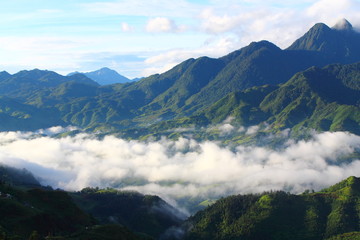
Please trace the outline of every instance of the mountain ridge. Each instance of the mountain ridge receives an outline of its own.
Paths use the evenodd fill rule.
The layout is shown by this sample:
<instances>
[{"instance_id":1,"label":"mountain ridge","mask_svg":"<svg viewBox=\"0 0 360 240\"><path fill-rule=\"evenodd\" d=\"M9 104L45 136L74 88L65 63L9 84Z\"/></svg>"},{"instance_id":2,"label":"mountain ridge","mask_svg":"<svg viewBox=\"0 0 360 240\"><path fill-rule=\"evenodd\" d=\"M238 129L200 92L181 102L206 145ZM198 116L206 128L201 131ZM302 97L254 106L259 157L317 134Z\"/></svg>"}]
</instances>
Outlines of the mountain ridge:
<instances>
[{"instance_id":1,"label":"mountain ridge","mask_svg":"<svg viewBox=\"0 0 360 240\"><path fill-rule=\"evenodd\" d=\"M203 57L196 59L189 59L162 74L156 74L134 82L101 86L94 81L81 74L76 74L70 77L65 77L50 71L41 71L37 69L30 71L22 71L9 77L7 73L2 73L4 79L0 81L0 94L20 103L34 106L40 109L52 109L64 124L74 125L92 131L120 131L125 129L150 126L162 121L171 121L175 124L177 119L192 118L201 123L209 122L201 114L229 94L264 85L277 85L285 83L298 73L315 66L321 68L336 62L343 64L360 61L360 53L354 44L359 38L360 34L351 29L343 30L332 29L321 23L313 27L287 49L283 50L272 43L267 41L254 42L245 47L220 58ZM311 110L304 112L306 105L302 106L295 104L277 105L283 107L282 111L269 111L264 115L268 109L254 106L253 110L258 114L250 116L261 119L270 114L274 114L272 121L278 121L278 127L290 126L294 127L301 118L308 118ZM336 108L338 112L337 118L339 122L343 121L340 112L357 112L357 101L348 102L350 94L342 99L347 101L327 109ZM341 48L337 52L337 45L333 43L332 35L337 36L346 46ZM234 106L238 116L253 113L245 108L241 109ZM226 112L223 108L220 112L211 110L206 118L210 117L210 122L223 117L210 116L215 113ZM351 121L345 125L354 126L350 129L355 129L358 122L353 120L356 115L352 114ZM356 69L351 70L349 66L341 68L345 71L350 71L357 77L357 67L353 65ZM352 80L356 89L344 91L356 92L359 84ZM318 127L318 122L311 125L321 129L330 129L327 127ZM325 126L332 125L326 120L320 125ZM321 98L330 96L323 91ZM343 28L349 28L349 23L345 22ZM310 107L314 105L315 101L308 102ZM324 89L330 87L323 81ZM335 51L334 55L328 53L331 49ZM297 101L307 101L298 97ZM342 51L346 47L350 52ZM347 74L339 72L330 74ZM342 128L332 127L333 130ZM336 75L329 78L338 78ZM337 87L331 84L331 88Z\"/></svg>"},{"instance_id":2,"label":"mountain ridge","mask_svg":"<svg viewBox=\"0 0 360 240\"><path fill-rule=\"evenodd\" d=\"M202 211L189 218L187 223L183 225L186 230L184 239L243 239L247 240L254 239L298 239L304 240L327 239L342 234L350 232L359 232L359 228L358 205L360 201L360 179L355 177L349 177L339 183L321 191L312 193L308 191L300 195L295 195L284 192L267 192L260 194L253 194L232 196L224 198Z\"/></svg>"},{"instance_id":3,"label":"mountain ridge","mask_svg":"<svg viewBox=\"0 0 360 240\"><path fill-rule=\"evenodd\" d=\"M114 70L111 69L106 67L101 68L101 69L89 72L74 72L67 74L67 76L71 76L75 74L82 74L91 79L95 81L101 85L106 85L120 83L124 83L131 82L131 80L120 74Z\"/></svg>"}]
</instances>

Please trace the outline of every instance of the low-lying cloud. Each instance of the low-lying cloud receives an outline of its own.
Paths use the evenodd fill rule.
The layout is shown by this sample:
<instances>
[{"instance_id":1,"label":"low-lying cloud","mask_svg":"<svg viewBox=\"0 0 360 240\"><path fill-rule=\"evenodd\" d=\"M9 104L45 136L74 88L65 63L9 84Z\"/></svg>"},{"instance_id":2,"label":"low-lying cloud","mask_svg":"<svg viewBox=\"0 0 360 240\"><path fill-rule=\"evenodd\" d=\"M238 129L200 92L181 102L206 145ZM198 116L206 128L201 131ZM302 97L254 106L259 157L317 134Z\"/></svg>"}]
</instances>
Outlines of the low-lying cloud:
<instances>
[{"instance_id":1,"label":"low-lying cloud","mask_svg":"<svg viewBox=\"0 0 360 240\"><path fill-rule=\"evenodd\" d=\"M347 157L360 149L360 136L342 132L328 132L316 134L309 140L295 141L289 141L282 147L276 150L265 147L253 146L238 146L226 147L217 142L207 141L201 142L190 139L181 138L175 142L164 138L158 141L145 142L137 141L129 141L111 136L107 136L101 139L89 134L81 134L71 137L57 138L32 133L10 132L1 132L0 137L0 162L14 167L25 168L41 178L43 184L68 190L79 190L85 187L114 187L137 190L143 193L157 194L168 199L191 196L205 198L214 198L234 194L266 191L271 190L282 190L298 193L308 189L318 190L335 183L349 176L360 176L360 159ZM58 132L60 129L53 129L45 132Z\"/></svg>"}]
</instances>

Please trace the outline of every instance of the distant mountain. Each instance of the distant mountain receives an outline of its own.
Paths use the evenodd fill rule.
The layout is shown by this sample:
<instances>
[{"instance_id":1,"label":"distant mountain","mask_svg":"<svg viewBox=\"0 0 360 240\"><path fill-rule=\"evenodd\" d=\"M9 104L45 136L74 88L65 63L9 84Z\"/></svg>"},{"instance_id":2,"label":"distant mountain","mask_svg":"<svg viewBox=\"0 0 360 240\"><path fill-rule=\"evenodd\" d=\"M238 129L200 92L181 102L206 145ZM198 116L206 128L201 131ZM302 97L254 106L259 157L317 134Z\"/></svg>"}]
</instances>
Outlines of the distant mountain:
<instances>
[{"instance_id":1,"label":"distant mountain","mask_svg":"<svg viewBox=\"0 0 360 240\"><path fill-rule=\"evenodd\" d=\"M67 75L71 76L75 74L82 74L95 81L101 85L106 85L118 83L125 83L133 81L121 75L114 70L105 67L95 71L82 73L78 72L74 72Z\"/></svg>"},{"instance_id":2,"label":"distant mountain","mask_svg":"<svg viewBox=\"0 0 360 240\"><path fill-rule=\"evenodd\" d=\"M66 77L51 71L35 69L28 71L27 70L21 71L13 75L7 76L5 80L0 81L0 95L20 99L25 101L32 96L43 90L47 90L50 88L58 86L63 83L68 82L75 82L87 85L98 86L96 82L82 75L78 74L72 76Z\"/></svg>"},{"instance_id":3,"label":"distant mountain","mask_svg":"<svg viewBox=\"0 0 360 240\"><path fill-rule=\"evenodd\" d=\"M53 108L38 108L32 105L22 103L14 99L9 98L0 96L0 131L22 131L37 130L43 128L48 128L54 126L59 126L66 125L61 119L59 112Z\"/></svg>"},{"instance_id":4,"label":"distant mountain","mask_svg":"<svg viewBox=\"0 0 360 240\"><path fill-rule=\"evenodd\" d=\"M0 81L4 80L12 76L10 75L12 74L7 73L9 72L3 71L1 72L0 73Z\"/></svg>"},{"instance_id":5,"label":"distant mountain","mask_svg":"<svg viewBox=\"0 0 360 240\"><path fill-rule=\"evenodd\" d=\"M142 77L138 77L140 78L136 78L130 79L133 81L138 81L144 78Z\"/></svg>"},{"instance_id":6,"label":"distant mountain","mask_svg":"<svg viewBox=\"0 0 360 240\"><path fill-rule=\"evenodd\" d=\"M345 236L359 236L359 233L354 233L360 230L359 210L358 205L360 201L360 179L355 177L349 177L349 178L329 188L316 193L307 192L300 195L295 195L283 192L272 192L260 194L240 195L227 197L217 201L216 203L191 217L184 226L188 229L184 239L188 240L193 239L199 240L204 239L242 239L247 240L270 239L291 239L306 240L337 239L336 236L342 234Z\"/></svg>"}]
</instances>

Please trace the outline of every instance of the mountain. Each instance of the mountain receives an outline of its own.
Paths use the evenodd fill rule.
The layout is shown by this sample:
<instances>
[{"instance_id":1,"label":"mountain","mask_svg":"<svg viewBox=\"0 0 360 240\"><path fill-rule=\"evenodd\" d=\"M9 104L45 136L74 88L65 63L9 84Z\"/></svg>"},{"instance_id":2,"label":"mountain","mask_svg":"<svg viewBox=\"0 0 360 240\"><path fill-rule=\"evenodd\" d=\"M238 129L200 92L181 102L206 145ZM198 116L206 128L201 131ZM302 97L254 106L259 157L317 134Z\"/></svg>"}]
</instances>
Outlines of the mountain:
<instances>
[{"instance_id":1,"label":"mountain","mask_svg":"<svg viewBox=\"0 0 360 240\"><path fill-rule=\"evenodd\" d=\"M278 85L266 85L258 87L254 87L241 91L232 92L206 108L187 117L158 122L147 128L147 131L142 130L143 134L149 136L166 135L171 136L172 132L168 133L170 129L182 128L198 126L222 124L229 118L234 126L250 127L256 125L266 124L265 132L275 132L288 128L292 129L294 134L300 134L305 129L315 129L319 131L348 131L360 135L360 62L346 65L336 64L329 65L322 68L312 67L304 71L297 73L286 83ZM197 129L198 140L217 137L208 133L201 133L201 130ZM227 135L225 140L232 140L239 141L237 134L233 136Z\"/></svg>"},{"instance_id":2,"label":"mountain","mask_svg":"<svg viewBox=\"0 0 360 240\"><path fill-rule=\"evenodd\" d=\"M347 81L335 71L326 72L320 69L331 63L340 63L337 68L345 76L357 75L357 65L343 68L342 64L360 61L360 54L357 47L360 34L353 30L351 24L344 20L331 29L324 24L317 24L287 49L283 50L268 41L253 42L248 46L217 59L206 57L186 60L165 73L153 75L135 82L102 86L82 74L76 74L66 77L50 71L32 70L10 75L3 72L3 78L0 82L0 94L18 103L31 106L40 111L49 111L58 118L59 122L84 128L90 131L122 131L126 129L147 128L144 132L162 128L183 126L181 122L201 124L215 123L229 116L234 116L238 123L250 125L265 121L280 129L284 127L311 127L321 130L344 130L356 131L358 124L357 118L358 106L356 101L348 101L335 94L335 89ZM323 78L317 86L299 80L284 84L294 77L298 78ZM358 89L346 90L348 86L344 84L342 93L356 98ZM4 126L9 125L10 118L5 118ZM294 92L293 96L286 96L287 91ZM326 105L326 111L321 109L321 104ZM296 74L311 69L305 74ZM330 79L331 84L327 84L326 78ZM98 74L109 71L104 69ZM308 85L301 89L301 84ZM302 91L302 96L295 95ZM333 79L339 79L338 83Z\"/></svg>"},{"instance_id":3,"label":"mountain","mask_svg":"<svg viewBox=\"0 0 360 240\"><path fill-rule=\"evenodd\" d=\"M48 128L54 126L59 126L66 125L61 119L59 112L55 109L51 108L38 108L32 105L22 103L16 100L6 97L0 96L0 131L32 131L37 130L43 128Z\"/></svg>"},{"instance_id":4,"label":"mountain","mask_svg":"<svg viewBox=\"0 0 360 240\"><path fill-rule=\"evenodd\" d=\"M145 115L154 119L167 119L179 116L185 116L203 109L214 103L229 93L267 84L274 85L286 82L296 73L312 66L322 67L332 63L351 63L360 61L359 42L360 34L349 27L332 29L323 24L317 24L301 38L293 43L289 48L282 50L268 41L253 42L248 46L218 59L201 58L197 59L189 59L166 73L152 76L136 83L140 88L143 83L147 83L148 88L156 88L157 85L151 85L152 82L160 83L166 81L167 89L159 91L157 96L149 101L141 110L145 111ZM182 72L178 72L181 67ZM334 52L337 54L329 54Z\"/></svg>"},{"instance_id":5,"label":"mountain","mask_svg":"<svg viewBox=\"0 0 360 240\"><path fill-rule=\"evenodd\" d=\"M1 164L0 165L0 180L1 184L7 183L11 185L26 187L39 187L41 186L39 182L32 173L28 171L25 169L19 170L21 169L14 168Z\"/></svg>"},{"instance_id":6,"label":"mountain","mask_svg":"<svg viewBox=\"0 0 360 240\"><path fill-rule=\"evenodd\" d=\"M125 83L133 81L121 75L117 72L114 70L105 67L95 71L82 73L76 72L74 72L67 75L71 76L75 74L82 74L91 79L95 81L101 85L106 85L120 83Z\"/></svg>"},{"instance_id":7,"label":"mountain","mask_svg":"<svg viewBox=\"0 0 360 240\"><path fill-rule=\"evenodd\" d=\"M307 127L324 131L349 131L360 135L360 107L359 103L360 95L360 63L346 65L330 65L321 69L313 67L303 72L297 74L278 89L266 96L260 104L260 108L271 116L267 122L273 122L275 127Z\"/></svg>"},{"instance_id":8,"label":"mountain","mask_svg":"<svg viewBox=\"0 0 360 240\"><path fill-rule=\"evenodd\" d=\"M32 175L32 174L25 170L18 170L4 166L0 166L0 210L1 214L0 223L0 235L2 239L27 239L32 234L45 237L50 234L61 235L66 235L83 229L87 226L93 225L94 221L89 215L83 212L74 204L69 196L63 191L55 191L42 187Z\"/></svg>"},{"instance_id":9,"label":"mountain","mask_svg":"<svg viewBox=\"0 0 360 240\"><path fill-rule=\"evenodd\" d=\"M63 76L54 72L45 70L34 69L29 71L25 70L17 73L8 77L0 82L0 95L9 97L16 98L20 100L25 101L34 96L39 92L43 90L47 90L50 88L58 86L63 83L68 82L75 82L94 86L98 86L98 84L92 80L82 75L78 74L68 77Z\"/></svg>"},{"instance_id":10,"label":"mountain","mask_svg":"<svg viewBox=\"0 0 360 240\"><path fill-rule=\"evenodd\" d=\"M12 74L7 73L9 72L3 71L1 72L0 73L0 81L4 80L12 76L10 75Z\"/></svg>"},{"instance_id":11,"label":"mountain","mask_svg":"<svg viewBox=\"0 0 360 240\"><path fill-rule=\"evenodd\" d=\"M139 96L137 100L145 105L139 111L144 117L140 116L139 121L146 119L171 119L186 116L204 109L219 100L226 95L232 92L246 89L255 86L259 86L267 84L274 85L286 82L289 79L296 73L304 70L312 66L322 67L329 64L338 62L343 63L360 61L360 56L355 47L348 49L355 53L340 52L335 56L329 54L325 52L305 49L298 47L291 47L285 50L280 49L270 42L264 41L251 43L250 45L221 58L217 59L206 58L190 59L180 64L174 68L163 74L151 76L136 83L132 86L130 91L136 91ZM352 30L350 35L348 31L332 30L327 27L331 31L336 32L339 37L342 36L352 43L357 41L360 34ZM313 37L318 40L332 38L325 33L321 32ZM317 26L316 24L306 35L310 35ZM336 46L330 45L329 51ZM327 25L320 24L322 27Z\"/></svg>"},{"instance_id":12,"label":"mountain","mask_svg":"<svg viewBox=\"0 0 360 240\"><path fill-rule=\"evenodd\" d=\"M146 234L157 239L169 228L182 223L186 216L157 196L145 195L136 192L124 191L120 191L112 189L105 189L87 188L78 192L70 194L78 206L86 212L90 214L98 220L100 224L120 224L135 232Z\"/></svg>"},{"instance_id":13,"label":"mountain","mask_svg":"<svg viewBox=\"0 0 360 240\"><path fill-rule=\"evenodd\" d=\"M184 227L188 229L184 239L242 239L246 240L251 239L297 239L302 240L335 239L338 234L355 236L357 234L352 232L360 231L359 209L360 199L360 179L355 177L349 177L349 178L329 188L316 193L307 192L300 195L295 195L283 192L271 192L259 194L242 195L232 196L219 200L211 206L189 218Z\"/></svg>"},{"instance_id":14,"label":"mountain","mask_svg":"<svg viewBox=\"0 0 360 240\"><path fill-rule=\"evenodd\" d=\"M54 190L49 187L43 187L30 172L6 166L0 164L0 239L82 239L106 239L110 240L123 239L135 240L146 239L157 239L170 227L181 224L186 217L176 209L157 196L143 195L136 192L122 191L110 189L86 188L79 192L67 192L60 190Z\"/></svg>"},{"instance_id":15,"label":"mountain","mask_svg":"<svg viewBox=\"0 0 360 240\"><path fill-rule=\"evenodd\" d=\"M331 28L330 28L324 24L320 23L317 24L313 27L304 35L293 43L287 50L304 50L321 52L322 53L333 59L333 61L344 63L349 63L359 61L360 49L359 43L360 41L360 34L354 30L352 26L346 19L342 19L336 24Z\"/></svg>"}]
</instances>

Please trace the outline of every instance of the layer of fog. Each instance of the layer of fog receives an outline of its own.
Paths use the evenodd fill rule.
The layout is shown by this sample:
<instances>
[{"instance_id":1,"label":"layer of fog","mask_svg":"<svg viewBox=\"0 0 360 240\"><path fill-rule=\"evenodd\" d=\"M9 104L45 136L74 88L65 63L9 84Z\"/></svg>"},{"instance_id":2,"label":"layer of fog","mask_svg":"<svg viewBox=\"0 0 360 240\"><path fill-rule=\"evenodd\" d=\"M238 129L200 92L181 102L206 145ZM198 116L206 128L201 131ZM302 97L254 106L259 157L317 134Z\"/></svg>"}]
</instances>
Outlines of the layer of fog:
<instances>
[{"instance_id":1,"label":"layer of fog","mask_svg":"<svg viewBox=\"0 0 360 240\"><path fill-rule=\"evenodd\" d=\"M142 193L155 194L168 199L173 199L190 196L204 198L216 198L232 194L267 191L272 190L282 190L299 193L307 189L319 190L351 176L360 176L360 159L354 158L350 161L347 157L360 149L360 136L342 132L327 132L313 135L312 139L299 141L289 141L281 148L274 150L266 147L252 146L236 146L228 147L216 142L209 141L199 142L192 139L181 138L175 142L164 138L158 141L128 141L111 136L107 136L100 140L91 134L79 134L72 137L54 138L45 134L60 133L61 129L54 128L49 130L34 133L14 132L0 132L0 162L13 167L25 168L41 178L42 184L68 190L79 190L85 187L113 187L136 190ZM225 132L229 130L231 126L224 126Z\"/></svg>"}]
</instances>

